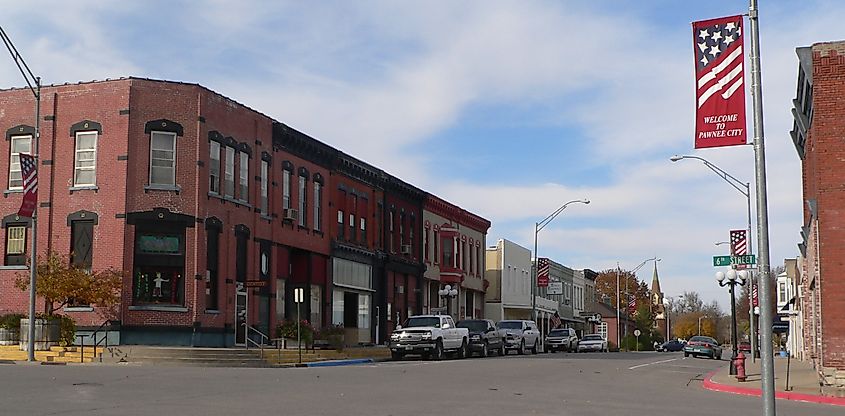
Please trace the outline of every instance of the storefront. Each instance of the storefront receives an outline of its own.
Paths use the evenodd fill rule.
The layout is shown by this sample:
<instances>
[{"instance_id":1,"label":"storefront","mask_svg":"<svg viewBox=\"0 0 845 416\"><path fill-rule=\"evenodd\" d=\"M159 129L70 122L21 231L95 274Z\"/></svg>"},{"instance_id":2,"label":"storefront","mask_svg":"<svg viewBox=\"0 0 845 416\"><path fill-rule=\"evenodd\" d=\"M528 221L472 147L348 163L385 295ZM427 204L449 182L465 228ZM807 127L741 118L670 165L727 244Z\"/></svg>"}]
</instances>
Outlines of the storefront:
<instances>
[{"instance_id":1,"label":"storefront","mask_svg":"<svg viewBox=\"0 0 845 416\"><path fill-rule=\"evenodd\" d=\"M332 324L344 327L347 345L354 345L360 343L372 343L371 329L373 297L375 291L373 285L373 270L372 265L339 258L332 258L333 289L332 298Z\"/></svg>"}]
</instances>

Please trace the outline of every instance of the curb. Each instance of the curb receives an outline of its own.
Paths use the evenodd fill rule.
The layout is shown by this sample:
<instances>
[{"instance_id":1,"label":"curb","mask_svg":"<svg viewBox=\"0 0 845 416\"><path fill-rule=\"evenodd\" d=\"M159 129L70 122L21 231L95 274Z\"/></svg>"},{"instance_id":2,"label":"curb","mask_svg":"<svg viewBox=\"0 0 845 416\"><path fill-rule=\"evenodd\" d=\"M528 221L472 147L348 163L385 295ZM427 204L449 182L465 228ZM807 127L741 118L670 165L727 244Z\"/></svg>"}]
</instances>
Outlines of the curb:
<instances>
[{"instance_id":1,"label":"curb","mask_svg":"<svg viewBox=\"0 0 845 416\"><path fill-rule=\"evenodd\" d=\"M811 403L825 404L839 406L845 406L845 398L830 397L799 393L780 391L775 391L775 398L780 399ZM714 370L705 377L703 383L703 387L708 390L743 395L760 397L762 393L761 389L734 386L713 382L712 378L718 370Z\"/></svg>"},{"instance_id":2,"label":"curb","mask_svg":"<svg viewBox=\"0 0 845 416\"><path fill-rule=\"evenodd\" d=\"M373 363L375 361L370 358L363 358L361 359L333 360L329 361L323 361L308 363L303 363L301 367L306 367L310 368L315 367L332 367L353 365Z\"/></svg>"}]
</instances>

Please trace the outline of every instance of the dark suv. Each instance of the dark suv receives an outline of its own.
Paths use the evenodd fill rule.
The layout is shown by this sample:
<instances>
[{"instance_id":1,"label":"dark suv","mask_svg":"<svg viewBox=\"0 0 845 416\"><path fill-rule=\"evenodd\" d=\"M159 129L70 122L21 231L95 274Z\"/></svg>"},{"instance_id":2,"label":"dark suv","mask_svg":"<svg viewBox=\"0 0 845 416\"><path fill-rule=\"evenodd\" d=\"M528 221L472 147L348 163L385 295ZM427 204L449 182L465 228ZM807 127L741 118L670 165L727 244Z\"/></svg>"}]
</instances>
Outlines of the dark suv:
<instances>
[{"instance_id":1,"label":"dark suv","mask_svg":"<svg viewBox=\"0 0 845 416\"><path fill-rule=\"evenodd\" d=\"M503 345L502 338L493 321L485 319L468 319L457 322L456 327L469 329L469 348L471 353L477 353L482 357L487 357L491 352L496 351L498 355L503 355Z\"/></svg>"}]
</instances>

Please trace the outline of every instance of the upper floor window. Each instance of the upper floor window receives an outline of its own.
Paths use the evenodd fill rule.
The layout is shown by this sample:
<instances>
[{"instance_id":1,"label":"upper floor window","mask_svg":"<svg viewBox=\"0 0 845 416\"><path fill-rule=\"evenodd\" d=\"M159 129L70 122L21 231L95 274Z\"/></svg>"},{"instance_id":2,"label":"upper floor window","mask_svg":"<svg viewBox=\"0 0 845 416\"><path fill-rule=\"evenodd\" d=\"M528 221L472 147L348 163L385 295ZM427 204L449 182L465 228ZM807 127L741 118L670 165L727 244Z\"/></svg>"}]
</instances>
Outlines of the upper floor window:
<instances>
[{"instance_id":1,"label":"upper floor window","mask_svg":"<svg viewBox=\"0 0 845 416\"><path fill-rule=\"evenodd\" d=\"M249 201L249 155L244 152L239 152L239 199L245 201Z\"/></svg>"},{"instance_id":2,"label":"upper floor window","mask_svg":"<svg viewBox=\"0 0 845 416\"><path fill-rule=\"evenodd\" d=\"M367 239L366 220L368 213L368 200L365 198L361 198L359 208L359 217L360 239L362 244L367 244Z\"/></svg>"},{"instance_id":3,"label":"upper floor window","mask_svg":"<svg viewBox=\"0 0 845 416\"><path fill-rule=\"evenodd\" d=\"M430 229L426 227L424 231L424 258L427 263L430 259Z\"/></svg>"},{"instance_id":4,"label":"upper floor window","mask_svg":"<svg viewBox=\"0 0 845 416\"><path fill-rule=\"evenodd\" d=\"M415 241L415 235L414 231L416 227L416 221L415 217L412 213L410 217L409 238L409 243L408 243L410 247L411 253L414 253Z\"/></svg>"},{"instance_id":5,"label":"upper floor window","mask_svg":"<svg viewBox=\"0 0 845 416\"><path fill-rule=\"evenodd\" d=\"M349 221L348 226L349 224L350 232L349 239L355 243L357 236L356 228L355 213L357 212L358 204L358 200L357 195L352 194L351 197L351 205L352 206L348 207L350 212L349 215Z\"/></svg>"},{"instance_id":6,"label":"upper floor window","mask_svg":"<svg viewBox=\"0 0 845 416\"><path fill-rule=\"evenodd\" d=\"M210 141L209 170L209 192L220 194L220 143L214 141Z\"/></svg>"},{"instance_id":7,"label":"upper floor window","mask_svg":"<svg viewBox=\"0 0 845 416\"><path fill-rule=\"evenodd\" d=\"M225 168L224 175L224 194L226 197L233 198L234 196L234 177L235 155L235 148L227 146L226 149Z\"/></svg>"},{"instance_id":8,"label":"upper floor window","mask_svg":"<svg viewBox=\"0 0 845 416\"><path fill-rule=\"evenodd\" d=\"M305 227L307 223L307 186L307 178L304 176L299 176L299 225Z\"/></svg>"},{"instance_id":9,"label":"upper floor window","mask_svg":"<svg viewBox=\"0 0 845 416\"><path fill-rule=\"evenodd\" d=\"M395 235L394 231L395 223L395 213L392 209L389 213L388 221L389 241L389 252L395 252Z\"/></svg>"},{"instance_id":10,"label":"upper floor window","mask_svg":"<svg viewBox=\"0 0 845 416\"><path fill-rule=\"evenodd\" d=\"M283 209L291 209L291 171L287 169L283 169L283 178L282 182L283 192Z\"/></svg>"},{"instance_id":11,"label":"upper floor window","mask_svg":"<svg viewBox=\"0 0 845 416\"><path fill-rule=\"evenodd\" d=\"M438 264L440 259L440 253L438 249L439 241L439 233L437 229L435 229L433 233L433 247L434 257L433 262L434 264Z\"/></svg>"},{"instance_id":12,"label":"upper floor window","mask_svg":"<svg viewBox=\"0 0 845 416\"><path fill-rule=\"evenodd\" d=\"M314 230L318 231L322 229L322 214L321 210L322 198L322 184L314 180L314 196L313 200L314 208L314 221Z\"/></svg>"},{"instance_id":13,"label":"upper floor window","mask_svg":"<svg viewBox=\"0 0 845 416\"><path fill-rule=\"evenodd\" d=\"M269 166L269 162L265 160L261 160L260 183L260 207L261 213L266 215L268 212L268 182Z\"/></svg>"},{"instance_id":14,"label":"upper floor window","mask_svg":"<svg viewBox=\"0 0 845 416\"><path fill-rule=\"evenodd\" d=\"M11 136L9 175L9 189L22 189L23 183L19 154L31 154L32 135L27 135L25 136Z\"/></svg>"},{"instance_id":15,"label":"upper floor window","mask_svg":"<svg viewBox=\"0 0 845 416\"><path fill-rule=\"evenodd\" d=\"M176 140L177 134L169 132L151 131L150 176L149 180L151 185L166 185L175 186L176 145Z\"/></svg>"},{"instance_id":16,"label":"upper floor window","mask_svg":"<svg viewBox=\"0 0 845 416\"><path fill-rule=\"evenodd\" d=\"M339 241L344 239L344 234L345 230L344 225L344 211L342 210L338 210L337 214L338 232L338 237Z\"/></svg>"},{"instance_id":17,"label":"upper floor window","mask_svg":"<svg viewBox=\"0 0 845 416\"><path fill-rule=\"evenodd\" d=\"M74 180L74 186L94 186L96 183L96 152L98 135L97 131L76 132L75 149Z\"/></svg>"}]
</instances>

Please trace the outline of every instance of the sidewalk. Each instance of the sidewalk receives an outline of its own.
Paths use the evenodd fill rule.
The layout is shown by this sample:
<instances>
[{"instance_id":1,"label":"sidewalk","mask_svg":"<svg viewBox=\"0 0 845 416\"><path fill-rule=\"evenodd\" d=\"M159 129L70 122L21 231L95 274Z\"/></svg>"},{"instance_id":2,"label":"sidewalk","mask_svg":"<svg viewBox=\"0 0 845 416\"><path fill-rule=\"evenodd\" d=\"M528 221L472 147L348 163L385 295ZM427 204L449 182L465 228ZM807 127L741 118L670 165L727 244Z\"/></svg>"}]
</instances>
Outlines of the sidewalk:
<instances>
[{"instance_id":1,"label":"sidewalk","mask_svg":"<svg viewBox=\"0 0 845 416\"><path fill-rule=\"evenodd\" d=\"M839 391L835 395L823 394L817 373L809 361L790 360L789 383L788 389L786 383L787 358L775 357L774 362L776 398L780 399L845 406L845 392ZM727 365L707 375L704 380L703 387L709 390L725 392L736 394L761 396L761 360L757 359L755 364L746 359L746 370L747 378L746 382L740 382L733 376L729 375L729 366Z\"/></svg>"}]
</instances>

